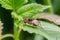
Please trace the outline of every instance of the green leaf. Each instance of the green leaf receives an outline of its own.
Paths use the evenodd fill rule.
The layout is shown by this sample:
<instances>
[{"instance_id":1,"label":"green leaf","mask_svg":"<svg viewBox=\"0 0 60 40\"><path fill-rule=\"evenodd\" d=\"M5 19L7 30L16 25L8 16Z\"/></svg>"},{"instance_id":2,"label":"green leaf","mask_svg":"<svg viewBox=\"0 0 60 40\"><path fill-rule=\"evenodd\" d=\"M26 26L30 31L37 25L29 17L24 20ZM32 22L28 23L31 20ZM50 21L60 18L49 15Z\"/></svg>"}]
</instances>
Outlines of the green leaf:
<instances>
[{"instance_id":1,"label":"green leaf","mask_svg":"<svg viewBox=\"0 0 60 40\"><path fill-rule=\"evenodd\" d=\"M22 16L19 16L14 12L11 13L12 17L12 19L13 17L15 22L14 23L17 28L19 23L21 23L19 22L23 20Z\"/></svg>"},{"instance_id":2,"label":"green leaf","mask_svg":"<svg viewBox=\"0 0 60 40\"><path fill-rule=\"evenodd\" d=\"M28 4L24 6L22 6L22 7L18 9L17 13L19 14L17 15L20 15L24 17L27 16L25 17L30 17L38 13L39 12L41 12L48 8L50 8L50 6L44 6L40 4L34 3L30 3L32 4Z\"/></svg>"},{"instance_id":3,"label":"green leaf","mask_svg":"<svg viewBox=\"0 0 60 40\"><path fill-rule=\"evenodd\" d=\"M60 37L60 32L52 31L47 31L50 36L53 37Z\"/></svg>"},{"instance_id":4,"label":"green leaf","mask_svg":"<svg viewBox=\"0 0 60 40\"><path fill-rule=\"evenodd\" d=\"M51 40L60 40L60 30L59 26L52 24L53 23L43 22L41 20L40 25L41 23L41 27L43 27L51 37Z\"/></svg>"},{"instance_id":5,"label":"green leaf","mask_svg":"<svg viewBox=\"0 0 60 40\"><path fill-rule=\"evenodd\" d=\"M42 28L43 27L45 30L53 31L60 32L60 30L59 26L55 25L56 24L45 22L41 21L40 23Z\"/></svg>"},{"instance_id":6,"label":"green leaf","mask_svg":"<svg viewBox=\"0 0 60 40\"><path fill-rule=\"evenodd\" d=\"M31 3L36 3L36 0L28 0L30 4Z\"/></svg>"},{"instance_id":7,"label":"green leaf","mask_svg":"<svg viewBox=\"0 0 60 40\"><path fill-rule=\"evenodd\" d=\"M44 37L40 35L36 34L35 35L34 40L44 40Z\"/></svg>"},{"instance_id":8,"label":"green leaf","mask_svg":"<svg viewBox=\"0 0 60 40\"><path fill-rule=\"evenodd\" d=\"M38 26L37 27L27 24L20 23L19 28L24 30L25 31L30 32L28 33L33 33L41 35L46 38L49 39L50 39L50 36L48 34L42 27ZM41 28L36 28L39 27Z\"/></svg>"},{"instance_id":9,"label":"green leaf","mask_svg":"<svg viewBox=\"0 0 60 40\"><path fill-rule=\"evenodd\" d=\"M46 22L42 21L40 21L40 26L35 27L29 24L24 24L26 25L22 24L22 26L20 25L19 27L25 31L30 32L28 33L33 33L38 34L43 36L50 40L53 38L51 37L60 37L60 29L57 25ZM23 27L23 25L24 25L24 26ZM38 28L37 29L37 27L38 27ZM49 39L49 38L50 38L51 39Z\"/></svg>"},{"instance_id":10,"label":"green leaf","mask_svg":"<svg viewBox=\"0 0 60 40\"><path fill-rule=\"evenodd\" d=\"M10 9L15 10L19 8L25 4L26 2L27 4L27 0L0 0L0 4L2 4L2 8L3 7L7 9Z\"/></svg>"},{"instance_id":11,"label":"green leaf","mask_svg":"<svg viewBox=\"0 0 60 40\"><path fill-rule=\"evenodd\" d=\"M53 32L55 31L47 31L50 36L51 36L51 40L60 40L60 32L55 32L57 31Z\"/></svg>"}]
</instances>

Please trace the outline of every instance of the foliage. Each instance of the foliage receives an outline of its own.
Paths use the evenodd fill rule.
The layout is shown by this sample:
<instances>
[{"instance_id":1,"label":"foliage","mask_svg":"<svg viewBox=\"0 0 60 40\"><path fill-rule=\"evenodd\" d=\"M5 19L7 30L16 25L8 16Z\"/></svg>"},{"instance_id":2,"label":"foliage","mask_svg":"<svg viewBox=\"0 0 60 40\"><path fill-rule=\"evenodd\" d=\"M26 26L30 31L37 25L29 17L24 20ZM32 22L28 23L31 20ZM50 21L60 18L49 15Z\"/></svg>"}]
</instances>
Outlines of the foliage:
<instances>
[{"instance_id":1,"label":"foliage","mask_svg":"<svg viewBox=\"0 0 60 40\"><path fill-rule=\"evenodd\" d=\"M28 0L4 0L2 1L2 0L0 0L0 3L2 7L5 8L6 10L12 10L11 15L14 20L14 25L13 28L15 29L13 31L14 31L14 34L6 34L6 35L4 35L0 39L6 38L5 37L12 37L14 40L19 40L19 36L20 38L24 35L21 36L21 33L23 29L23 31L27 31L30 34L34 33L35 34L35 36L34 36L34 40L36 40L36 39L38 36L36 37L36 35L40 35L40 37L44 38L42 40L45 38L49 40L55 40L54 38L58 38L59 39L60 36L60 31L59 30L60 30L60 28L56 25L54 23L50 23L51 22L41 21L39 20L40 24L37 26L31 25L31 24L25 23L23 21L23 19L27 17L27 18L31 18L37 14L45 11L43 11L49 8L51 9L51 4L48 4L48 5L42 5L34 2L33 3L28 3ZM30 40L30 39L27 38L27 40ZM50 11L51 12L51 10ZM36 38L35 37L36 37ZM23 40L23 39L22 39ZM32 40L32 39L31 40Z\"/></svg>"}]
</instances>

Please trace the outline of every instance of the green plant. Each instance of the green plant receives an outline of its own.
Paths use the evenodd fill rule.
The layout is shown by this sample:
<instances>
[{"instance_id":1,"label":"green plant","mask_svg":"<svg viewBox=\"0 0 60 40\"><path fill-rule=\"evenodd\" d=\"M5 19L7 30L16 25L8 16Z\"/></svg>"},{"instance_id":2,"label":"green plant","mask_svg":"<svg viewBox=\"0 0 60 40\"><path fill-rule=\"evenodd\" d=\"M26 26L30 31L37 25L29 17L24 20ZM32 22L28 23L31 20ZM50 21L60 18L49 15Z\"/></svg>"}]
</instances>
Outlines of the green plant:
<instances>
[{"instance_id":1,"label":"green plant","mask_svg":"<svg viewBox=\"0 0 60 40\"><path fill-rule=\"evenodd\" d=\"M60 32L59 30L60 30L60 28L57 25L54 24L52 24L48 22L45 22L45 21L39 21L41 25L38 25L38 26L33 26L33 25L27 23L26 25L25 23L22 21L26 16L27 18L31 18L40 12L43 12L45 9L47 9L47 8L51 8L51 5L49 5L47 6L47 5L41 5L41 4L37 4L37 3L29 3L29 4L26 4L28 2L28 0L4 0L2 1L2 0L0 0L0 3L2 5L2 7L6 9L12 10L11 14L13 19L14 18L14 34L12 35L12 34L6 34L6 35L4 35L1 37L1 39L5 38L5 37L9 37L9 36L14 38L14 40L19 40L19 36L20 36L20 34L23 29L23 31L26 31L30 33L35 33L36 34L42 35L43 37L47 38L48 40L52 40L52 37L57 36L58 37L59 35L57 36L57 34L59 34ZM47 28L47 27L49 27ZM48 28L50 28L48 29ZM55 29L57 29L55 30ZM53 32L51 33L51 32ZM55 33L55 32L57 32ZM56 34L56 33L58 33ZM52 35L52 34L54 34ZM53 27L53 28L52 28Z\"/></svg>"}]
</instances>

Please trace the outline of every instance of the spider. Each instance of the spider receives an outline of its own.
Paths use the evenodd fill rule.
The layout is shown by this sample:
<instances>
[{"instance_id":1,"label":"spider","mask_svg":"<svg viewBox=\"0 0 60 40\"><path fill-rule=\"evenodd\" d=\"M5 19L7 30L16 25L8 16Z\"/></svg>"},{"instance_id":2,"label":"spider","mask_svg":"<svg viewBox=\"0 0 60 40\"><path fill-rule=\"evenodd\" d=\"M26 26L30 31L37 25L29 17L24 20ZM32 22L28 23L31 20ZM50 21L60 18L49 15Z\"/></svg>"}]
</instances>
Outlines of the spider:
<instances>
[{"instance_id":1,"label":"spider","mask_svg":"<svg viewBox=\"0 0 60 40\"><path fill-rule=\"evenodd\" d=\"M35 26L38 26L39 25L39 21L37 19L31 18L24 18L23 21L25 23L31 24Z\"/></svg>"}]
</instances>

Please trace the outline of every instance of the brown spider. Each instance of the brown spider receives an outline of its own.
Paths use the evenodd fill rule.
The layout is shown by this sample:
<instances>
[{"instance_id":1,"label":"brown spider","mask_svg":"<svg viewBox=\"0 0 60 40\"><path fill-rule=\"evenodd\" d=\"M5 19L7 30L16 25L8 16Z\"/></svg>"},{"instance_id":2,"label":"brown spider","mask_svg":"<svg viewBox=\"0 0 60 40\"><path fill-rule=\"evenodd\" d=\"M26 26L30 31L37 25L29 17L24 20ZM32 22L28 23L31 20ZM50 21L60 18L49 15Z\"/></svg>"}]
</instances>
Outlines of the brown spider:
<instances>
[{"instance_id":1,"label":"brown spider","mask_svg":"<svg viewBox=\"0 0 60 40\"><path fill-rule=\"evenodd\" d=\"M39 25L39 21L33 18L24 18L23 21L24 23L28 23L34 25L34 26L38 26Z\"/></svg>"}]
</instances>

